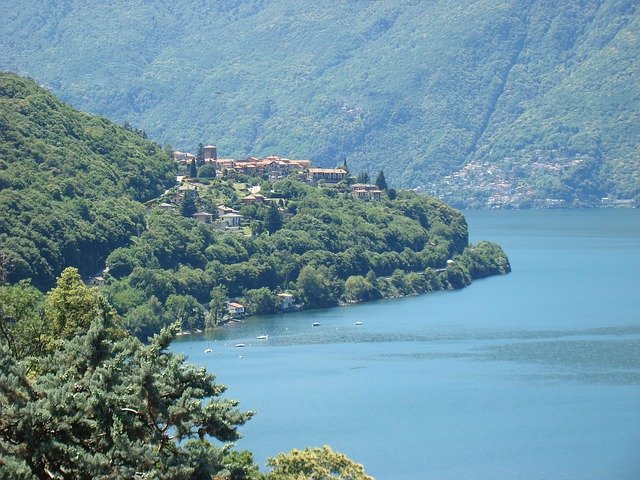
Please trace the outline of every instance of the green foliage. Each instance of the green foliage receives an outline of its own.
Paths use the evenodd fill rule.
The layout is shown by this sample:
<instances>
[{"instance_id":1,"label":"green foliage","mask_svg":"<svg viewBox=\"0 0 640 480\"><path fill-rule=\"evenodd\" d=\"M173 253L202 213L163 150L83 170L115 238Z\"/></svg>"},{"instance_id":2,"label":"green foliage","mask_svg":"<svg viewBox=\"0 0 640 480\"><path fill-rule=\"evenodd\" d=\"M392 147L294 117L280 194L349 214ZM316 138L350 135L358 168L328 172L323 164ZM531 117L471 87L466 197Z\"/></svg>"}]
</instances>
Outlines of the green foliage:
<instances>
[{"instance_id":1,"label":"green foliage","mask_svg":"<svg viewBox=\"0 0 640 480\"><path fill-rule=\"evenodd\" d=\"M282 206L242 206L245 221L278 226L267 217L272 213L282 227L271 233L254 233L252 237L236 235L221 231L213 226L166 212L152 212L147 217L148 228L129 246L117 249L106 259L112 275L103 292L121 315L128 330L143 340L181 317L183 330L193 330L217 325L226 313L226 302L234 299L245 305L249 314L275 313L280 309L276 292L290 290L296 292L297 300L308 308L318 308L350 302L404 295L466 285L472 276L505 272L489 269L480 261L478 268L468 266L462 282L439 277L433 270L446 267L446 260L464 253L468 243L467 224L462 214L433 198L402 190L394 201L364 202L336 189L329 195L326 190L288 179L270 184ZM212 192L228 192L234 180L215 179ZM491 257L505 255L500 250L481 250L488 261L500 264L501 260ZM191 308L176 308L171 299L189 297ZM209 304L209 314L204 318L197 304ZM281 215L280 208L289 213L286 219ZM216 193L203 192L203 196Z\"/></svg>"},{"instance_id":2,"label":"green foliage","mask_svg":"<svg viewBox=\"0 0 640 480\"><path fill-rule=\"evenodd\" d=\"M237 457L229 458L229 466L225 465L224 447L209 445L203 449L183 441L195 438L202 442L206 435L223 442L231 442L239 437L237 427L245 423L253 413L238 411L236 401L220 398L226 387L214 382L214 377L203 369L187 365L184 358L165 352L173 334L167 329L147 346L130 337L114 338L102 317L95 317L87 331L78 334L38 361L38 375L29 376L26 364L15 358L0 338L0 403L3 407L0 422L0 477L5 478L132 478L139 475L162 479L190 479L197 470L215 473L233 468L251 472L247 461L239 462Z\"/></svg>"},{"instance_id":3,"label":"green foliage","mask_svg":"<svg viewBox=\"0 0 640 480\"><path fill-rule=\"evenodd\" d=\"M328 445L321 448L309 448L302 450L295 449L287 453L283 453L268 459L267 463L273 470L266 476L267 480L374 480L371 476L367 475L362 465L356 463L343 454L333 451Z\"/></svg>"},{"instance_id":4,"label":"green foliage","mask_svg":"<svg viewBox=\"0 0 640 480\"><path fill-rule=\"evenodd\" d=\"M308 265L301 270L297 280L296 285L298 296L308 308L322 308L336 305L339 297L334 293L336 277L326 266L315 267Z\"/></svg>"},{"instance_id":5,"label":"green foliage","mask_svg":"<svg viewBox=\"0 0 640 480\"><path fill-rule=\"evenodd\" d=\"M345 287L344 296L346 300L355 302L372 300L380 297L380 293L376 288L375 283L360 275L349 276L345 282Z\"/></svg>"},{"instance_id":6,"label":"green foliage","mask_svg":"<svg viewBox=\"0 0 640 480\"><path fill-rule=\"evenodd\" d=\"M239 410L237 401L223 397L226 387L215 382L215 377L202 368L186 364L184 356L166 352L178 328L177 324L164 329L146 345L114 328L112 310L95 290L82 285L75 269L67 269L44 300L50 315L69 329L72 323L78 326L73 335L62 338L49 349L34 348L16 349L16 345L42 344L42 336L33 332L34 313L43 311L43 294L26 282L0 289L0 478L31 480L46 478L153 478L170 480L193 479L259 480L264 478L249 451L233 451L231 443L240 437L238 428L251 418L253 413ZM369 479L362 466L327 447L283 454L268 460L273 469L265 478ZM195 306L192 298L171 296L166 304L175 314ZM259 297L265 292L250 292Z\"/></svg>"},{"instance_id":7,"label":"green foliage","mask_svg":"<svg viewBox=\"0 0 640 480\"><path fill-rule=\"evenodd\" d=\"M198 169L197 174L199 178L211 179L216 178L216 170L215 165L211 164L205 164Z\"/></svg>"},{"instance_id":8,"label":"green foliage","mask_svg":"<svg viewBox=\"0 0 640 480\"><path fill-rule=\"evenodd\" d=\"M23 280L16 285L0 285L0 337L3 337L12 354L17 358L23 358L41 353L45 347L45 337L48 326L43 313L43 306L44 297L42 293L27 282Z\"/></svg>"},{"instance_id":9,"label":"green foliage","mask_svg":"<svg viewBox=\"0 0 640 480\"><path fill-rule=\"evenodd\" d=\"M270 234L274 233L282 228L283 222L283 218L276 205L272 204L269 208L265 216L264 221L264 226Z\"/></svg>"},{"instance_id":10,"label":"green foliage","mask_svg":"<svg viewBox=\"0 0 640 480\"><path fill-rule=\"evenodd\" d=\"M180 206L180 214L185 217L190 217L197 212L197 208L194 197L190 195L186 195Z\"/></svg>"},{"instance_id":11,"label":"green foliage","mask_svg":"<svg viewBox=\"0 0 640 480\"><path fill-rule=\"evenodd\" d=\"M357 175L356 180L357 183L367 184L370 183L370 178L367 172L366 171L362 171Z\"/></svg>"},{"instance_id":12,"label":"green foliage","mask_svg":"<svg viewBox=\"0 0 640 480\"><path fill-rule=\"evenodd\" d=\"M381 170L378 175L376 179L375 183L378 188L383 191L388 189L388 187L385 176L383 171Z\"/></svg>"},{"instance_id":13,"label":"green foliage","mask_svg":"<svg viewBox=\"0 0 640 480\"><path fill-rule=\"evenodd\" d=\"M35 285L44 290L52 286L55 278L67 266L75 266L85 275L98 271L108 254L116 248L125 245L144 228L144 207L137 202L159 194L172 180L173 165L169 157L156 145L143 138L137 133L117 126L102 118L82 113L61 102L32 81L2 72L0 76L0 176L3 182L0 191L0 248L7 254L7 278L11 283L26 278L32 278Z\"/></svg>"},{"instance_id":14,"label":"green foliage","mask_svg":"<svg viewBox=\"0 0 640 480\"><path fill-rule=\"evenodd\" d=\"M77 269L68 266L62 273L56 283L56 287L49 292L44 303L44 313L47 321L45 335L45 341L49 347L60 341L68 340L79 333L86 332L94 318L102 318L108 328L115 328L116 314L96 288L86 286L82 281Z\"/></svg>"},{"instance_id":15,"label":"green foliage","mask_svg":"<svg viewBox=\"0 0 640 480\"><path fill-rule=\"evenodd\" d=\"M277 295L272 292L269 288L263 287L262 288L247 290L244 294L244 304L248 314L252 315L269 314L276 313L279 309L279 303Z\"/></svg>"},{"instance_id":16,"label":"green foliage","mask_svg":"<svg viewBox=\"0 0 640 480\"><path fill-rule=\"evenodd\" d=\"M197 176L197 171L196 160L194 159L192 159L189 169L189 177L194 178L198 177Z\"/></svg>"}]
</instances>

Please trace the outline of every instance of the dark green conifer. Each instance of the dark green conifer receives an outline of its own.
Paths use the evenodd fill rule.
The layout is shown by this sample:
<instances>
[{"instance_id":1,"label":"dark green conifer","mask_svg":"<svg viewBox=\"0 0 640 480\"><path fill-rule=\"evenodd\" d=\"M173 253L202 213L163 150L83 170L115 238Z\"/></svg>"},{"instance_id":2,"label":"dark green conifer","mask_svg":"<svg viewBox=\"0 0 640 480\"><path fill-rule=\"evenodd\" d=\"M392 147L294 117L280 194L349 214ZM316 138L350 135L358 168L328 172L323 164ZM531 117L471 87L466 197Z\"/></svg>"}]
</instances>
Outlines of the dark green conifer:
<instances>
[{"instance_id":1,"label":"dark green conifer","mask_svg":"<svg viewBox=\"0 0 640 480\"><path fill-rule=\"evenodd\" d=\"M363 171L359 173L357 177L357 183L366 184L367 184L370 182L370 178L367 172L365 171Z\"/></svg>"},{"instance_id":2,"label":"dark green conifer","mask_svg":"<svg viewBox=\"0 0 640 480\"><path fill-rule=\"evenodd\" d=\"M186 217L190 217L197 212L197 207L194 200L193 196L187 193L180 207L180 214Z\"/></svg>"},{"instance_id":3,"label":"dark green conifer","mask_svg":"<svg viewBox=\"0 0 640 480\"><path fill-rule=\"evenodd\" d=\"M197 171L196 160L194 159L193 158L190 165L189 176L192 178L196 178L197 176Z\"/></svg>"},{"instance_id":4,"label":"dark green conifer","mask_svg":"<svg viewBox=\"0 0 640 480\"><path fill-rule=\"evenodd\" d=\"M381 169L375 183L380 190L387 190L388 186L385 177L384 173Z\"/></svg>"}]
</instances>

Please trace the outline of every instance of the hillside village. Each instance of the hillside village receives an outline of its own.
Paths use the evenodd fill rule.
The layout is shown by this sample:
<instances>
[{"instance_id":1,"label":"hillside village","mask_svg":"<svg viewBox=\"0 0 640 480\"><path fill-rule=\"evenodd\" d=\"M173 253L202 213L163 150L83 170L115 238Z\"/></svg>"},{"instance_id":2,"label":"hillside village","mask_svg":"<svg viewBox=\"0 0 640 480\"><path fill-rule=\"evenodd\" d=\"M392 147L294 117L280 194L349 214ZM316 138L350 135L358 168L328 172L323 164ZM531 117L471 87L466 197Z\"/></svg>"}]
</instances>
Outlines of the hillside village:
<instances>
[{"instance_id":1,"label":"hillside village","mask_svg":"<svg viewBox=\"0 0 640 480\"><path fill-rule=\"evenodd\" d=\"M173 160L188 174L176 176L177 184L175 188L168 190L161 198L149 203L149 207L178 212L187 198L193 199L197 207L203 206L197 199L213 189L209 182L216 177L238 181L233 184L237 200L235 205L229 206L218 204L209 210L198 209L189 215L196 220L206 223L212 223L222 230L244 233L249 235L253 233L249 227L250 218L245 218L239 210L240 206L258 204L277 207L281 215L288 216L285 199L269 197L271 192L262 192L261 180L276 180L290 177L321 188L330 187L343 194L349 194L355 198L364 201L380 201L386 185L358 182L356 178L349 176L347 165L334 168L315 168L310 160L293 160L272 155L264 158L251 157L241 160L226 158L218 158L217 147L210 145L202 147L199 155L177 151L173 153ZM258 184L250 186L249 182Z\"/></svg>"},{"instance_id":2,"label":"hillside village","mask_svg":"<svg viewBox=\"0 0 640 480\"><path fill-rule=\"evenodd\" d=\"M293 160L273 155L263 158L250 157L243 160L218 157L216 146L200 146L198 154L175 151L172 156L178 173L175 186L165 191L163 195L146 203L148 210L160 210L192 218L196 221L211 225L229 234L253 236L271 228L260 219L259 210L269 209L275 222L281 224L284 219L294 215L288 210L287 200L272 190L265 189L271 181L292 178L320 188L331 189L332 194L348 196L363 202L379 202L385 197L393 198L396 190L388 189L382 170L375 183L371 183L367 174L363 171L355 177L350 175L346 165L333 168L315 168L310 160ZM243 317L246 313L245 306L231 298L227 303L226 322ZM281 310L286 311L298 309L294 295L288 292L277 293ZM97 286L104 284L104 273L92 278L91 283Z\"/></svg>"}]
</instances>

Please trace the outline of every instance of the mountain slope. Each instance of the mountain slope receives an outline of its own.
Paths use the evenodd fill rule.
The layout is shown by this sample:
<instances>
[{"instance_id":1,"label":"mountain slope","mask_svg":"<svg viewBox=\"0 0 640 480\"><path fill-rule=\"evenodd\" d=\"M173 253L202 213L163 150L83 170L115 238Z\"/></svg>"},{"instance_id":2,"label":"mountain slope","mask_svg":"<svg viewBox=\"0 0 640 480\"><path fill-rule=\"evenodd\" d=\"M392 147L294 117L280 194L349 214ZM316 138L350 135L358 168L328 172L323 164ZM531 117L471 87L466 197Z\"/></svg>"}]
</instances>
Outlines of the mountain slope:
<instances>
[{"instance_id":1,"label":"mountain slope","mask_svg":"<svg viewBox=\"0 0 640 480\"><path fill-rule=\"evenodd\" d=\"M173 166L170 157L157 146L137 133L117 126L105 119L80 112L65 104L30 80L0 72L0 248L3 254L1 267L10 282L31 277L40 288L48 288L65 266L78 266L84 274L94 271L114 248L128 244L130 238L144 227L143 206L137 202L157 195L173 182Z\"/></svg>"},{"instance_id":2,"label":"mountain slope","mask_svg":"<svg viewBox=\"0 0 640 480\"><path fill-rule=\"evenodd\" d=\"M397 185L420 186L466 204L468 195L483 203L489 195L518 189L533 197L593 202L608 194L621 198L639 195L638 171L640 87L637 81L639 14L635 0L583 0L567 3L544 0L475 1L471 2L399 0L387 2L272 0L229 0L222 2L99 2L93 1L44 2L10 0L0 7L0 66L32 75L78 107L139 125L154 137L185 150L201 142L216 142L224 156L279 154L307 158L329 166L346 159L352 169L384 170ZM506 178L458 184L443 179L468 164L499 168Z\"/></svg>"}]
</instances>

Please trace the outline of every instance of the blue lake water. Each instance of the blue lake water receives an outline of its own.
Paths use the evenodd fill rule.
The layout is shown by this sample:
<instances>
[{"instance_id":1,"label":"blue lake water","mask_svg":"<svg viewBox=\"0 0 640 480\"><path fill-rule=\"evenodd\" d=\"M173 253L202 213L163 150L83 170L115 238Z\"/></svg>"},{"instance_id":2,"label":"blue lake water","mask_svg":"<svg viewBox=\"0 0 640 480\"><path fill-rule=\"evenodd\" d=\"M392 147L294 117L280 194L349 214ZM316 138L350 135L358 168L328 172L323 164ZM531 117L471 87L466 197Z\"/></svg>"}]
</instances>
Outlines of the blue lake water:
<instances>
[{"instance_id":1,"label":"blue lake water","mask_svg":"<svg viewBox=\"0 0 640 480\"><path fill-rule=\"evenodd\" d=\"M465 289L327 310L249 319L204 336L178 339L171 348L186 354L191 362L205 365L229 388L227 396L241 400L241 407L259 412L242 430L244 436L237 447L250 449L262 465L268 457L289 449L328 444L366 466L367 472L379 479L639 479L640 472L640 210L498 211L466 212L472 243L484 239L499 242L510 257L513 273L477 281ZM268 340L256 340L257 335L268 335Z\"/></svg>"}]
</instances>

